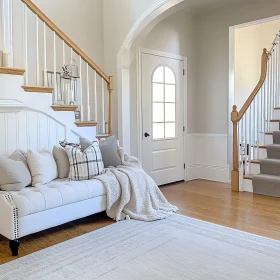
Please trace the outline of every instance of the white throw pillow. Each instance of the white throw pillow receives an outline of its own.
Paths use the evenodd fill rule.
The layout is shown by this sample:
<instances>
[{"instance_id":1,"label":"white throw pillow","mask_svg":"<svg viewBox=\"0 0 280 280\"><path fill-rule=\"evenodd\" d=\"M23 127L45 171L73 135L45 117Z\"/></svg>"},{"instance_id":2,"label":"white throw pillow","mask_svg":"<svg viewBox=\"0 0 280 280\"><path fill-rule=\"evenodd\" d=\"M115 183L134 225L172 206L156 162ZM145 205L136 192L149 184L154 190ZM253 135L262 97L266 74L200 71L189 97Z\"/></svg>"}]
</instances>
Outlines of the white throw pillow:
<instances>
[{"instance_id":1,"label":"white throw pillow","mask_svg":"<svg viewBox=\"0 0 280 280\"><path fill-rule=\"evenodd\" d=\"M50 182L57 178L58 176L57 166L52 154L48 151L49 150L44 149L39 152L40 153L29 150L27 153L27 162L31 173L32 179L32 186L38 187L42 185Z\"/></svg>"},{"instance_id":2,"label":"white throw pillow","mask_svg":"<svg viewBox=\"0 0 280 280\"><path fill-rule=\"evenodd\" d=\"M105 171L102 159L102 156L100 151L98 142L93 142L92 144L83 151L82 151L80 147L75 147L67 145L65 149L67 153L69 160L70 164L70 168L69 179L74 181L85 180L89 180L96 176L104 173Z\"/></svg>"},{"instance_id":3,"label":"white throw pillow","mask_svg":"<svg viewBox=\"0 0 280 280\"><path fill-rule=\"evenodd\" d=\"M20 191L25 187L31 185L31 176L27 164L24 151L16 150L13 154L8 157L0 156L0 189L6 191Z\"/></svg>"}]
</instances>

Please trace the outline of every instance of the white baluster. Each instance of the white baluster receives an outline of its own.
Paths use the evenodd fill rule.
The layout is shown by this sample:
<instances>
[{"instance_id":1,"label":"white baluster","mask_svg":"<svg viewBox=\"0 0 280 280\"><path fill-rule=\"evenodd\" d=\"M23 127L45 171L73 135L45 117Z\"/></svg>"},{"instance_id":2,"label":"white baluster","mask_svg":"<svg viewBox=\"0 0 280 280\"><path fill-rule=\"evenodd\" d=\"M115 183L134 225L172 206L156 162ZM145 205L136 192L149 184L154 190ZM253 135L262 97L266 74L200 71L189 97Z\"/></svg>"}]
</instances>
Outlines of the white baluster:
<instances>
[{"instance_id":1,"label":"white baluster","mask_svg":"<svg viewBox=\"0 0 280 280\"><path fill-rule=\"evenodd\" d=\"M244 136L243 125L244 119L242 118L239 125L239 148L240 162L240 166L243 166L243 151L244 143L243 145Z\"/></svg>"},{"instance_id":2,"label":"white baluster","mask_svg":"<svg viewBox=\"0 0 280 280\"><path fill-rule=\"evenodd\" d=\"M44 42L44 86L47 87L47 46L46 31L46 25L44 22L43 26L43 30Z\"/></svg>"},{"instance_id":3,"label":"white baluster","mask_svg":"<svg viewBox=\"0 0 280 280\"><path fill-rule=\"evenodd\" d=\"M104 134L106 133L105 120L105 92L104 81L102 77L102 133Z\"/></svg>"},{"instance_id":4,"label":"white baluster","mask_svg":"<svg viewBox=\"0 0 280 280\"><path fill-rule=\"evenodd\" d=\"M35 17L36 34L36 83L38 87L40 83L40 64L39 59L40 61L39 54L39 19L37 15Z\"/></svg>"},{"instance_id":5,"label":"white baluster","mask_svg":"<svg viewBox=\"0 0 280 280\"><path fill-rule=\"evenodd\" d=\"M25 39L24 37L25 48L24 46L25 52L25 85L28 85L28 77L29 73L28 64L28 26L27 7L25 3L24 6L24 35Z\"/></svg>"},{"instance_id":6,"label":"white baluster","mask_svg":"<svg viewBox=\"0 0 280 280\"><path fill-rule=\"evenodd\" d=\"M277 52L276 54L277 46L275 42L273 57L272 64L272 80L273 78L272 85L273 99L272 114L272 118L273 116L274 109L276 106L276 60Z\"/></svg>"},{"instance_id":7,"label":"white baluster","mask_svg":"<svg viewBox=\"0 0 280 280\"><path fill-rule=\"evenodd\" d=\"M276 107L279 107L280 105L280 91L279 93L280 89L280 82L279 78L280 80L279 64L280 66L279 61L279 45L280 47L279 38L279 33L278 35L278 40L276 49L277 49L276 67L277 72L276 75L276 84L277 82L276 91L277 96L276 101Z\"/></svg>"},{"instance_id":8,"label":"white baluster","mask_svg":"<svg viewBox=\"0 0 280 280\"><path fill-rule=\"evenodd\" d=\"M2 1L1 4L2 4L1 7L1 20L2 34L3 38L1 38L3 43L3 52L5 53L7 52L6 47L7 42L5 41L7 40L6 35L7 37L6 32L6 15L5 10L6 12L5 5L5 1Z\"/></svg>"},{"instance_id":9,"label":"white baluster","mask_svg":"<svg viewBox=\"0 0 280 280\"><path fill-rule=\"evenodd\" d=\"M260 147L259 141L259 137L261 129L260 124L260 117L262 116L260 107L259 106L259 100L261 97L262 90L260 90L256 97L255 111L256 121L256 158L259 159L259 145Z\"/></svg>"},{"instance_id":10,"label":"white baluster","mask_svg":"<svg viewBox=\"0 0 280 280\"><path fill-rule=\"evenodd\" d=\"M264 139L263 137L265 134L265 130L263 124L264 126L264 120L265 116L264 111L264 93L265 83L264 83L261 89L259 101L260 119L260 129L259 133L261 133L261 135L260 135L262 140Z\"/></svg>"},{"instance_id":11,"label":"white baluster","mask_svg":"<svg viewBox=\"0 0 280 280\"><path fill-rule=\"evenodd\" d=\"M87 112L87 121L90 121L91 119L91 114L90 109L91 111L90 104L90 95L89 80L89 66L87 62L86 68L87 74L86 72L87 78L87 107L88 105Z\"/></svg>"},{"instance_id":12,"label":"white baluster","mask_svg":"<svg viewBox=\"0 0 280 280\"><path fill-rule=\"evenodd\" d=\"M71 47L70 52L70 56L71 62L72 64L73 56L73 49Z\"/></svg>"},{"instance_id":13,"label":"white baluster","mask_svg":"<svg viewBox=\"0 0 280 280\"><path fill-rule=\"evenodd\" d=\"M95 119L93 119L97 122L98 121L97 102L97 74L95 70L94 73L94 111Z\"/></svg>"},{"instance_id":14,"label":"white baluster","mask_svg":"<svg viewBox=\"0 0 280 280\"><path fill-rule=\"evenodd\" d=\"M63 61L63 65L64 67L66 63L65 59L66 61L65 56L65 43L63 40L63 44L62 48L63 46L63 50L62 50L63 52L62 57Z\"/></svg>"},{"instance_id":15,"label":"white baluster","mask_svg":"<svg viewBox=\"0 0 280 280\"><path fill-rule=\"evenodd\" d=\"M83 93L82 78L82 59L80 55L80 113L81 121L85 120L84 119L83 101Z\"/></svg>"},{"instance_id":16,"label":"white baluster","mask_svg":"<svg viewBox=\"0 0 280 280\"><path fill-rule=\"evenodd\" d=\"M247 118L247 111L244 116L244 129L245 127L244 136L244 150L245 164L245 168L244 166L245 171L245 175L248 175L247 164L247 139L248 141L247 135L248 131Z\"/></svg>"},{"instance_id":17,"label":"white baluster","mask_svg":"<svg viewBox=\"0 0 280 280\"><path fill-rule=\"evenodd\" d=\"M57 33L53 32L53 51L54 55L53 59L54 67L54 104L57 104L58 99L57 92L57 84L56 67L56 34Z\"/></svg>"},{"instance_id":18,"label":"white baluster","mask_svg":"<svg viewBox=\"0 0 280 280\"><path fill-rule=\"evenodd\" d=\"M253 160L256 159L256 153L255 155L256 149L256 139L255 135L256 131L256 118L255 109L256 111L255 106L255 99L254 99L251 105L252 109L252 142L251 146L253 146L253 149L251 148L253 150L252 153L252 158Z\"/></svg>"},{"instance_id":19,"label":"white baluster","mask_svg":"<svg viewBox=\"0 0 280 280\"><path fill-rule=\"evenodd\" d=\"M251 166L252 156L251 152L252 138L252 123L253 125L252 118L252 104L249 108L249 126L248 130L249 134L249 141L248 154L249 154L248 156L249 160L248 165L249 163L249 174L251 174Z\"/></svg>"},{"instance_id":20,"label":"white baluster","mask_svg":"<svg viewBox=\"0 0 280 280\"><path fill-rule=\"evenodd\" d=\"M14 33L13 26L13 0L10 0L9 3L9 12L10 28L10 63L9 63L12 68L14 65L14 46L13 37Z\"/></svg>"},{"instance_id":21,"label":"white baluster","mask_svg":"<svg viewBox=\"0 0 280 280\"><path fill-rule=\"evenodd\" d=\"M267 132L270 132L270 126L271 112L270 107L271 109L271 55L269 58L268 72L268 76L267 93L267 111L267 117L266 121L267 125Z\"/></svg>"}]
</instances>

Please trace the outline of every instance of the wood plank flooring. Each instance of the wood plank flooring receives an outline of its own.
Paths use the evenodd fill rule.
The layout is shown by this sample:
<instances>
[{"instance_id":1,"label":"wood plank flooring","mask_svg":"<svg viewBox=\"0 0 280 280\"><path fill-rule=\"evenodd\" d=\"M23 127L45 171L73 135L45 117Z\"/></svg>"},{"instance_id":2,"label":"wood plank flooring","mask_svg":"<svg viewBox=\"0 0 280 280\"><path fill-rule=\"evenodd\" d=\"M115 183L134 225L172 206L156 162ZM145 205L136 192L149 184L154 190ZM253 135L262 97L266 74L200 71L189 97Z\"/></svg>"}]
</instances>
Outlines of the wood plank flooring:
<instances>
[{"instance_id":1,"label":"wood plank flooring","mask_svg":"<svg viewBox=\"0 0 280 280\"><path fill-rule=\"evenodd\" d=\"M178 206L181 214L191 217L252 233L280 240L280 199L246 193L239 193L231 192L230 185L219 183L200 180L180 183L162 187L161 190L170 202ZM95 215L29 236L21 239L20 252L19 258L26 255L81 235L111 224L114 222L108 218L105 213L101 213ZM0 235L0 265L16 259L10 255L10 251L8 247L8 240Z\"/></svg>"}]
</instances>

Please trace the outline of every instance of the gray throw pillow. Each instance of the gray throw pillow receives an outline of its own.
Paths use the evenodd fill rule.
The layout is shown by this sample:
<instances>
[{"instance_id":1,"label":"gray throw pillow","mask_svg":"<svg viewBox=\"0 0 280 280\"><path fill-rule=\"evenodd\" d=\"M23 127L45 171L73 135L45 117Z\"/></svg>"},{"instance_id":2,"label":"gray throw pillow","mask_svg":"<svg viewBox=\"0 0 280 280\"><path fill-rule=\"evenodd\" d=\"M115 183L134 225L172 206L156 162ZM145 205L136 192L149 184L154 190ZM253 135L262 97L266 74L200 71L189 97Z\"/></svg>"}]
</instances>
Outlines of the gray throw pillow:
<instances>
[{"instance_id":1,"label":"gray throw pillow","mask_svg":"<svg viewBox=\"0 0 280 280\"><path fill-rule=\"evenodd\" d=\"M106 168L110 166L117 167L115 166L121 165L121 158L119 157L118 150L118 142L115 136L112 136L104 140L99 143L100 150L101 152L104 165L105 169Z\"/></svg>"},{"instance_id":2,"label":"gray throw pillow","mask_svg":"<svg viewBox=\"0 0 280 280\"><path fill-rule=\"evenodd\" d=\"M7 191L19 191L31 184L31 175L29 171L24 151L16 150L12 155L8 157L0 156L0 189Z\"/></svg>"},{"instance_id":3,"label":"gray throw pillow","mask_svg":"<svg viewBox=\"0 0 280 280\"><path fill-rule=\"evenodd\" d=\"M53 151L53 155L57 165L58 173L58 177L61 179L68 178L70 170L70 165L67 153L65 149L58 146L54 146Z\"/></svg>"},{"instance_id":4,"label":"gray throw pillow","mask_svg":"<svg viewBox=\"0 0 280 280\"><path fill-rule=\"evenodd\" d=\"M82 153L86 148L87 148L94 142L96 141L89 141L88 139L80 137L79 139Z\"/></svg>"},{"instance_id":5,"label":"gray throw pillow","mask_svg":"<svg viewBox=\"0 0 280 280\"><path fill-rule=\"evenodd\" d=\"M117 167L115 166L121 165L121 160L118 154L118 141L115 136L110 136L110 137L106 139L99 142L99 147L102 155L102 159L104 164L105 169L106 168L110 166ZM93 142L85 138L80 138L81 151L83 151L93 143Z\"/></svg>"}]
</instances>

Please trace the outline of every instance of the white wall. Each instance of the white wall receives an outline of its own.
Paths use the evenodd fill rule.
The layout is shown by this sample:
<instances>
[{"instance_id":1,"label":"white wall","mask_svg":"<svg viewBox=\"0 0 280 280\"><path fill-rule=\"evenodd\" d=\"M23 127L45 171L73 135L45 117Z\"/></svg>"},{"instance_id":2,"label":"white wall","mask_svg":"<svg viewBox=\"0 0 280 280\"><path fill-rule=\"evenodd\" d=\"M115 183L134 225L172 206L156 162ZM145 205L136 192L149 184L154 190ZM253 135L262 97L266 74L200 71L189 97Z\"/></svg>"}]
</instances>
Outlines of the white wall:
<instances>
[{"instance_id":1,"label":"white wall","mask_svg":"<svg viewBox=\"0 0 280 280\"><path fill-rule=\"evenodd\" d=\"M103 1L97 0L82 0L84 1L76 0L33 0L34 3L67 35L82 48L102 69L104 65L104 50L103 27Z\"/></svg>"},{"instance_id":2,"label":"white wall","mask_svg":"<svg viewBox=\"0 0 280 280\"><path fill-rule=\"evenodd\" d=\"M235 84L234 95L235 103L238 109L240 110L258 82L260 77L260 73L261 57L263 49L264 48L270 49L276 33L280 30L280 19L272 21L247 27L241 28L235 30Z\"/></svg>"}]
</instances>

